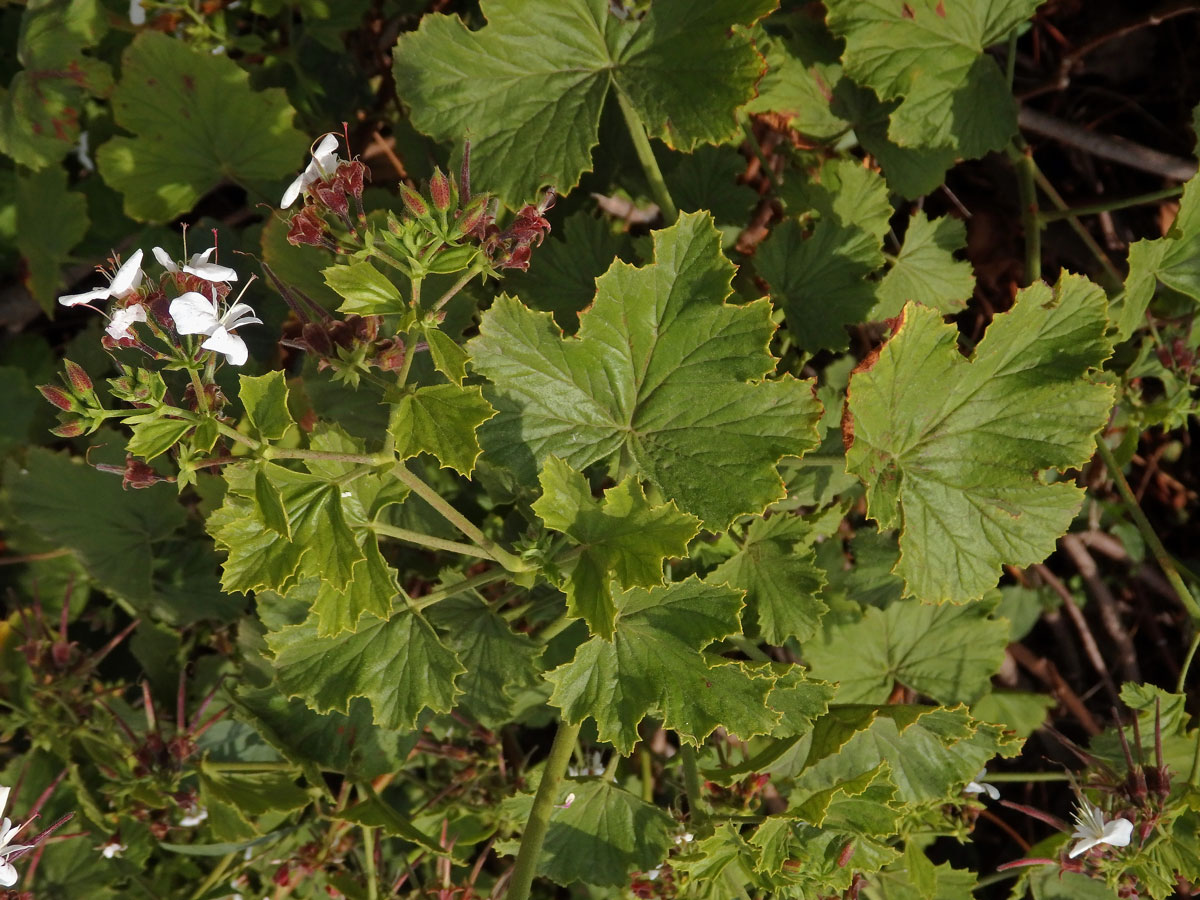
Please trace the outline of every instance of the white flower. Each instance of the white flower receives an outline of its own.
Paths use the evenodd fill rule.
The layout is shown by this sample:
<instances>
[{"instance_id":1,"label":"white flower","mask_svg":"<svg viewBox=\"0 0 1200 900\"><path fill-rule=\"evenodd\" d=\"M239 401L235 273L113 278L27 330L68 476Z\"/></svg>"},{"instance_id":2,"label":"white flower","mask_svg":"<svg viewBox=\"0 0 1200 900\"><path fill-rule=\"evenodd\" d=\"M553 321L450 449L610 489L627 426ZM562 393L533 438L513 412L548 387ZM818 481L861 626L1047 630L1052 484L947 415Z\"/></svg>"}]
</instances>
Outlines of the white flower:
<instances>
[{"instance_id":1,"label":"white flower","mask_svg":"<svg viewBox=\"0 0 1200 900\"><path fill-rule=\"evenodd\" d=\"M182 271L211 282L229 282L236 281L238 277L236 271L231 268L208 262L209 258L216 248L214 247L202 252L192 255L188 263L182 267ZM161 247L153 247L153 253L156 259L168 272L175 273L180 272L180 268Z\"/></svg>"},{"instance_id":2,"label":"white flower","mask_svg":"<svg viewBox=\"0 0 1200 900\"><path fill-rule=\"evenodd\" d=\"M131 325L136 322L147 322L146 312L143 306L139 304L133 304L127 307L115 311L105 329L109 336L115 340L128 339L133 339L137 336L131 331Z\"/></svg>"},{"instance_id":3,"label":"white flower","mask_svg":"<svg viewBox=\"0 0 1200 900\"><path fill-rule=\"evenodd\" d=\"M562 804L555 805L555 808L560 809L569 809L575 800L577 795L573 792L569 792Z\"/></svg>"},{"instance_id":4,"label":"white flower","mask_svg":"<svg viewBox=\"0 0 1200 900\"><path fill-rule=\"evenodd\" d=\"M143 256L143 251L139 249L119 268L107 288L100 288L78 294L61 296L58 301L61 305L73 306L99 299L106 299L110 297L121 297L137 289L140 285L144 274L140 266Z\"/></svg>"},{"instance_id":5,"label":"white flower","mask_svg":"<svg viewBox=\"0 0 1200 900\"><path fill-rule=\"evenodd\" d=\"M572 766L568 766L568 777L598 777L603 775L605 770L600 751L593 751L590 755L589 760L589 764L581 767Z\"/></svg>"},{"instance_id":6,"label":"white flower","mask_svg":"<svg viewBox=\"0 0 1200 900\"><path fill-rule=\"evenodd\" d=\"M122 853L128 849L127 845L122 844L115 838L110 838L109 841L100 847L103 858L110 859L121 856Z\"/></svg>"},{"instance_id":7,"label":"white flower","mask_svg":"<svg viewBox=\"0 0 1200 900\"><path fill-rule=\"evenodd\" d=\"M202 807L193 807L193 811L181 818L179 825L185 827L195 827L207 819L208 815L206 808Z\"/></svg>"},{"instance_id":8,"label":"white flower","mask_svg":"<svg viewBox=\"0 0 1200 900\"><path fill-rule=\"evenodd\" d=\"M196 292L187 292L171 302L169 309L179 334L203 334L209 337L201 346L224 354L232 365L242 366L248 358L248 350L243 340L232 331L236 328L251 323L262 324L261 320L254 316L254 311L246 303L234 302L223 315L218 315L218 305L215 298L211 300Z\"/></svg>"},{"instance_id":9,"label":"white flower","mask_svg":"<svg viewBox=\"0 0 1200 900\"><path fill-rule=\"evenodd\" d=\"M292 205L302 192L315 182L329 177L336 171L339 161L336 153L338 146L338 139L336 135L330 134L324 137L316 149L312 151L312 160L303 172L289 185L280 203L281 209L286 209Z\"/></svg>"},{"instance_id":10,"label":"white flower","mask_svg":"<svg viewBox=\"0 0 1200 900\"><path fill-rule=\"evenodd\" d=\"M10 855L26 850L31 849L32 845L22 845L11 843L17 834L27 825L28 821L15 826L9 818L3 816L10 793L10 788L6 786L0 786L0 886L7 888L15 884L18 879L18 874L15 868L9 861Z\"/></svg>"},{"instance_id":11,"label":"white flower","mask_svg":"<svg viewBox=\"0 0 1200 900\"><path fill-rule=\"evenodd\" d=\"M131 0L129 7L128 16L132 25L139 26L145 24L146 18L146 11L142 5L140 0Z\"/></svg>"},{"instance_id":12,"label":"white flower","mask_svg":"<svg viewBox=\"0 0 1200 900\"><path fill-rule=\"evenodd\" d=\"M1127 846L1130 842L1133 823L1127 819L1119 818L1106 822L1102 811L1083 798L1074 816L1076 828L1072 835L1077 841L1070 849L1068 856L1073 859L1100 844L1107 844L1117 847Z\"/></svg>"},{"instance_id":13,"label":"white flower","mask_svg":"<svg viewBox=\"0 0 1200 900\"><path fill-rule=\"evenodd\" d=\"M986 768L982 768L972 781L967 784L964 789L964 793L975 794L986 793L989 798L993 800L998 800L1000 796L998 789L994 786L983 781L987 773Z\"/></svg>"}]
</instances>

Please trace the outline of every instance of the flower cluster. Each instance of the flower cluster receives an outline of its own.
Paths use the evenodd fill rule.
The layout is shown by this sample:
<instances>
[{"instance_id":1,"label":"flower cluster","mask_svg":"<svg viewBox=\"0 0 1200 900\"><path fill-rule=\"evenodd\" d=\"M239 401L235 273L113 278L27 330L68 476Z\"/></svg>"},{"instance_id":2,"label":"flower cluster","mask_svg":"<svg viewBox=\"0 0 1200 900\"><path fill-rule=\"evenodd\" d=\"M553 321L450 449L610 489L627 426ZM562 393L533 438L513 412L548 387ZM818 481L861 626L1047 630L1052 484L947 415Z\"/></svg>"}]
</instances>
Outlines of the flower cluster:
<instances>
[{"instance_id":1,"label":"flower cluster","mask_svg":"<svg viewBox=\"0 0 1200 900\"><path fill-rule=\"evenodd\" d=\"M157 279L147 278L142 266L144 252L139 249L114 271L107 286L59 297L59 303L66 306L85 305L95 309L93 303L104 300L115 301L106 328L105 346L110 349L132 347L140 349L155 359L178 359L185 364L196 360L192 347L181 347L180 336L204 335L200 349L221 353L231 365L243 365L249 356L245 343L234 331L240 326L260 322L248 305L238 302L224 303L238 277L235 270L212 261L215 247L193 255L185 262L177 263L159 246L152 253L164 271ZM143 337L157 339L164 350L155 349ZM140 329L140 325L146 326L148 334Z\"/></svg>"}]
</instances>

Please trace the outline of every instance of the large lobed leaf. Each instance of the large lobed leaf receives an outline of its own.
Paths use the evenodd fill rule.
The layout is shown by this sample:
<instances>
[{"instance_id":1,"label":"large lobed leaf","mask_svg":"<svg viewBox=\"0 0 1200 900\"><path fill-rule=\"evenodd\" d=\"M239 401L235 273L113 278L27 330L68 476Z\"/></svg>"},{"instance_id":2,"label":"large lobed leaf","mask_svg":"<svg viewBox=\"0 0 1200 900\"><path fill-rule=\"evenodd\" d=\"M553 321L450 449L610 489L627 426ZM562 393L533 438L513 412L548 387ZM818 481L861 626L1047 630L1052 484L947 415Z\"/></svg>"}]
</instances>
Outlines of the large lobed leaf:
<instances>
[{"instance_id":1,"label":"large lobed leaf","mask_svg":"<svg viewBox=\"0 0 1200 900\"><path fill-rule=\"evenodd\" d=\"M484 0L480 7L489 24L472 33L458 17L427 15L416 32L401 36L393 53L393 70L399 94L410 105L413 125L439 140L473 140L474 181L516 207L547 183L566 194L590 166L592 148L597 144L601 112L610 91L621 92L651 132L674 148L690 151L699 144L723 142L738 132L733 110L751 100L763 65L747 34L729 32L737 24L749 25L775 7L778 0L658 0L644 17L617 16L607 0Z\"/></svg>"},{"instance_id":2,"label":"large lobed leaf","mask_svg":"<svg viewBox=\"0 0 1200 900\"><path fill-rule=\"evenodd\" d=\"M779 712L768 707L767 698L774 685L773 679L756 676L739 664L710 664L699 651L713 641L739 631L738 616L742 603L740 592L691 580L649 590L634 588L616 596L616 628L611 642L595 636L578 649L573 659L546 676L555 686L550 702L562 709L563 719L576 723L591 715L596 721L599 737L627 755L638 739L637 724L654 709L662 712L663 725L696 744L720 725L743 738L771 731L780 719Z\"/></svg>"},{"instance_id":3,"label":"large lobed leaf","mask_svg":"<svg viewBox=\"0 0 1200 900\"><path fill-rule=\"evenodd\" d=\"M291 126L294 113L281 88L251 89L248 74L227 57L208 54L158 33L145 31L136 37L123 54L121 81L113 93L112 102L116 122L136 137L115 137L105 143L97 153L97 165L106 182L125 196L125 213L140 221L168 221L190 210L205 193L226 181L263 186L293 171L303 152L305 137Z\"/></svg>"},{"instance_id":4,"label":"large lobed leaf","mask_svg":"<svg viewBox=\"0 0 1200 900\"><path fill-rule=\"evenodd\" d=\"M784 455L801 455L817 443L816 425L821 409L809 384L787 376L775 381L763 380L777 362L766 349L774 329L765 299L741 307L726 305L733 268L720 251L720 237L707 214L683 214L677 225L654 233L655 262L640 268L616 261L597 281L597 300L581 315L578 337L565 339L548 314L533 312L514 299L502 297L484 314L479 335L468 344L474 367L493 383L486 395L499 414L480 428L481 445L494 461L514 469L523 480L531 483L549 455L556 455L577 470L620 454L682 510L698 516L709 529L722 530L737 514L758 513L785 493L775 465Z\"/></svg>"},{"instance_id":5,"label":"large lobed leaf","mask_svg":"<svg viewBox=\"0 0 1200 900\"><path fill-rule=\"evenodd\" d=\"M867 485L868 513L884 528L900 528L901 557L894 571L904 578L907 592L927 602L969 602L996 584L1003 564L1028 565L1045 559L1078 510L1084 492L1071 483L1045 483L1040 472L1080 466L1091 457L1095 433L1103 426L1112 403L1112 388L1092 381L1090 375L1110 354L1104 292L1082 277L1065 275L1053 289L1041 283L1021 291L1011 312L996 317L969 361L958 353L956 328L944 323L938 312L910 303L902 311L894 336L851 378L846 425L847 469Z\"/></svg>"},{"instance_id":6,"label":"large lobed leaf","mask_svg":"<svg viewBox=\"0 0 1200 900\"><path fill-rule=\"evenodd\" d=\"M902 3L891 0L827 0L828 22L832 31L847 41L843 60L846 73L858 83L871 88L883 100L903 99L891 114L888 136L900 146L952 147L963 157L975 158L1003 147L1016 132L1016 104L996 62L984 54L985 48L1004 40L1031 15L1044 0L912 0Z\"/></svg>"}]
</instances>

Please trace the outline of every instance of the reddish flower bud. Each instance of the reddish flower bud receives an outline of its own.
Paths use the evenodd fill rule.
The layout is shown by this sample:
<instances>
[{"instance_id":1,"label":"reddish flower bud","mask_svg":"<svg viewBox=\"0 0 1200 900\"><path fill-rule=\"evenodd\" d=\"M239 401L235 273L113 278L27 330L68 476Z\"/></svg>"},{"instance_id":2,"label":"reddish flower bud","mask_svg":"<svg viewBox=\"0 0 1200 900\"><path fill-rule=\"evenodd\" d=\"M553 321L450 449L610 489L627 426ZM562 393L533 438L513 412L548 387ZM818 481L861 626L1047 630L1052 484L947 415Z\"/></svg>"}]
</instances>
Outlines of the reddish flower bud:
<instances>
[{"instance_id":1,"label":"reddish flower bud","mask_svg":"<svg viewBox=\"0 0 1200 900\"><path fill-rule=\"evenodd\" d=\"M50 430L51 433L59 437L68 438L77 437L83 434L85 430L83 423L77 420L73 420L62 424Z\"/></svg>"},{"instance_id":2,"label":"reddish flower bud","mask_svg":"<svg viewBox=\"0 0 1200 900\"><path fill-rule=\"evenodd\" d=\"M291 218L287 238L288 242L295 246L305 245L322 246L324 242L324 232L325 224L313 206L305 206L302 210Z\"/></svg>"},{"instance_id":3,"label":"reddish flower bud","mask_svg":"<svg viewBox=\"0 0 1200 900\"><path fill-rule=\"evenodd\" d=\"M89 376L83 368L69 359L64 359L64 365L66 372L67 379L75 390L82 394L85 394L93 390L93 384Z\"/></svg>"},{"instance_id":4,"label":"reddish flower bud","mask_svg":"<svg viewBox=\"0 0 1200 900\"><path fill-rule=\"evenodd\" d=\"M79 403L65 391L63 389L53 385L38 385L37 389L45 399L60 409L66 411L77 411L81 408Z\"/></svg>"},{"instance_id":5,"label":"reddish flower bud","mask_svg":"<svg viewBox=\"0 0 1200 900\"><path fill-rule=\"evenodd\" d=\"M348 201L345 191L336 182L328 183L320 182L310 186L310 191L317 202L329 209L336 215L344 218L348 212Z\"/></svg>"},{"instance_id":6,"label":"reddish flower bud","mask_svg":"<svg viewBox=\"0 0 1200 900\"><path fill-rule=\"evenodd\" d=\"M125 466L122 476L122 489L143 489L164 481L173 480L159 475L148 464L137 459L131 455L127 455Z\"/></svg>"},{"instance_id":7,"label":"reddish flower bud","mask_svg":"<svg viewBox=\"0 0 1200 900\"><path fill-rule=\"evenodd\" d=\"M424 200L419 193L401 182L400 187L400 192L402 200L406 208L414 215L418 217L423 217L428 215L428 208Z\"/></svg>"},{"instance_id":8,"label":"reddish flower bud","mask_svg":"<svg viewBox=\"0 0 1200 900\"><path fill-rule=\"evenodd\" d=\"M452 204L450 179L436 167L429 183L430 195L434 205L439 211L444 212L450 209Z\"/></svg>"},{"instance_id":9,"label":"reddish flower bud","mask_svg":"<svg viewBox=\"0 0 1200 900\"><path fill-rule=\"evenodd\" d=\"M363 163L357 160L353 160L340 165L335 176L334 181L348 194L357 198L361 198L367 169Z\"/></svg>"},{"instance_id":10,"label":"reddish flower bud","mask_svg":"<svg viewBox=\"0 0 1200 900\"><path fill-rule=\"evenodd\" d=\"M333 351L333 345L323 325L311 322L304 324L301 330L302 339L312 351L322 356L330 356Z\"/></svg>"},{"instance_id":11,"label":"reddish flower bud","mask_svg":"<svg viewBox=\"0 0 1200 900\"><path fill-rule=\"evenodd\" d=\"M487 195L481 195L470 202L463 210L458 219L458 226L463 234L482 237L483 229L486 224L488 200Z\"/></svg>"}]
</instances>

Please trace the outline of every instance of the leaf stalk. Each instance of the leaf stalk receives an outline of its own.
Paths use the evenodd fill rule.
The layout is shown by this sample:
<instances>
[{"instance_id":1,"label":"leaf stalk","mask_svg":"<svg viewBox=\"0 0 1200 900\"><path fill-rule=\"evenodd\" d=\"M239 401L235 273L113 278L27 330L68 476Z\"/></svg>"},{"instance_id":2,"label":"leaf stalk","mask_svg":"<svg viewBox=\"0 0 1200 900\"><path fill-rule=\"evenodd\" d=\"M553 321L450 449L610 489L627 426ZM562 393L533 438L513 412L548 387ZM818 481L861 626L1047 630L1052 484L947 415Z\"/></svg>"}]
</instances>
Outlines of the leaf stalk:
<instances>
[{"instance_id":1,"label":"leaf stalk","mask_svg":"<svg viewBox=\"0 0 1200 900\"><path fill-rule=\"evenodd\" d=\"M643 122L631 103L621 90L617 89L615 93L635 150L656 202L659 207L665 225L674 224L678 217L678 211L671 197L656 159Z\"/></svg>"}]
</instances>

